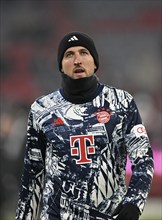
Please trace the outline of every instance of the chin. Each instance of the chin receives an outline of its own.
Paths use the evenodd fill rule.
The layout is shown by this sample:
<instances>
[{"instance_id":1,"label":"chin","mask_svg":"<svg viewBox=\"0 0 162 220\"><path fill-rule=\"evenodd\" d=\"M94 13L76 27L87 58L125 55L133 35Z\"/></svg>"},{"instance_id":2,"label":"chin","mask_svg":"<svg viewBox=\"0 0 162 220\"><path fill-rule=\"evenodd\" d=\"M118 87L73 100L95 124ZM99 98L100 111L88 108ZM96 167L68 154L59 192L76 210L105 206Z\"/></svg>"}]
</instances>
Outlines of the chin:
<instances>
[{"instance_id":1,"label":"chin","mask_svg":"<svg viewBox=\"0 0 162 220\"><path fill-rule=\"evenodd\" d=\"M85 75L76 75L72 78L76 79L88 77Z\"/></svg>"}]
</instances>

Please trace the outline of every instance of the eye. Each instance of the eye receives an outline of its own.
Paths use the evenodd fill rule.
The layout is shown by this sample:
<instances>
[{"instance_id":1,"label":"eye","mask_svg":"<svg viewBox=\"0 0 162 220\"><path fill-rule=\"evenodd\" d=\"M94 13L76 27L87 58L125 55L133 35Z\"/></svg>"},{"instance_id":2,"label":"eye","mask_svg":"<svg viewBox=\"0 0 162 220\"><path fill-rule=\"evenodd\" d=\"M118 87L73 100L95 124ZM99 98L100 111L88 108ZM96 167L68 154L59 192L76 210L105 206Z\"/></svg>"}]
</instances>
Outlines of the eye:
<instances>
[{"instance_id":1,"label":"eye","mask_svg":"<svg viewBox=\"0 0 162 220\"><path fill-rule=\"evenodd\" d=\"M83 55L87 55L88 53L88 51L84 50L82 50L81 53Z\"/></svg>"},{"instance_id":2,"label":"eye","mask_svg":"<svg viewBox=\"0 0 162 220\"><path fill-rule=\"evenodd\" d=\"M73 56L73 53L72 52L69 52L65 53L64 57L67 58L69 58Z\"/></svg>"}]
</instances>

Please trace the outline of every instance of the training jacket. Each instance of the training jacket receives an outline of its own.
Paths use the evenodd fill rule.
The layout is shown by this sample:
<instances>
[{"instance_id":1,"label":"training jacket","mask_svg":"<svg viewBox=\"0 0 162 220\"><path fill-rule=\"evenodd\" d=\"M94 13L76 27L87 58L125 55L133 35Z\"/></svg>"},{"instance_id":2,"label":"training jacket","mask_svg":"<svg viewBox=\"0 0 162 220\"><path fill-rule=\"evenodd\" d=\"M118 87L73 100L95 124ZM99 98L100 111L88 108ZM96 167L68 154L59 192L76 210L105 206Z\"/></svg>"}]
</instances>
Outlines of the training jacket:
<instances>
[{"instance_id":1,"label":"training jacket","mask_svg":"<svg viewBox=\"0 0 162 220\"><path fill-rule=\"evenodd\" d=\"M43 197L43 201L41 215L41 220L88 220L93 219L93 214L95 209L100 213L110 216L119 204L131 203L138 207L142 214L152 180L153 172L153 161L152 152L148 137L140 116L135 102L133 98L128 92L104 85L100 85L95 98L91 101L81 104L74 104L66 100L61 89L45 96L39 98L32 104L28 119L26 151L25 155L22 182L16 213L16 220L36 220L38 215L41 198ZM125 180L127 155L132 163L132 175L128 189L126 186Z\"/></svg>"}]
</instances>

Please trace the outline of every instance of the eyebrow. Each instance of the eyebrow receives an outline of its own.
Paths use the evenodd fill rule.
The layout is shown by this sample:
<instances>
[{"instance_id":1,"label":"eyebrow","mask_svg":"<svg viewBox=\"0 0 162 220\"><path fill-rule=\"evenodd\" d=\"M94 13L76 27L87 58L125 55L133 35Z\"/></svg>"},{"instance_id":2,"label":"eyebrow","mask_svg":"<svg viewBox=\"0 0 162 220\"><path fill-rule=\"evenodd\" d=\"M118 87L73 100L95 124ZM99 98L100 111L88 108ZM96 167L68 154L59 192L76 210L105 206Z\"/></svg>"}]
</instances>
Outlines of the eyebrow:
<instances>
[{"instance_id":1,"label":"eyebrow","mask_svg":"<svg viewBox=\"0 0 162 220\"><path fill-rule=\"evenodd\" d=\"M85 48L82 48L78 50L80 52L85 51L89 52L89 50ZM65 56L67 53L75 53L77 51L69 50L65 52Z\"/></svg>"},{"instance_id":2,"label":"eyebrow","mask_svg":"<svg viewBox=\"0 0 162 220\"><path fill-rule=\"evenodd\" d=\"M85 51L89 52L89 50L85 48L82 48L78 51Z\"/></svg>"}]
</instances>

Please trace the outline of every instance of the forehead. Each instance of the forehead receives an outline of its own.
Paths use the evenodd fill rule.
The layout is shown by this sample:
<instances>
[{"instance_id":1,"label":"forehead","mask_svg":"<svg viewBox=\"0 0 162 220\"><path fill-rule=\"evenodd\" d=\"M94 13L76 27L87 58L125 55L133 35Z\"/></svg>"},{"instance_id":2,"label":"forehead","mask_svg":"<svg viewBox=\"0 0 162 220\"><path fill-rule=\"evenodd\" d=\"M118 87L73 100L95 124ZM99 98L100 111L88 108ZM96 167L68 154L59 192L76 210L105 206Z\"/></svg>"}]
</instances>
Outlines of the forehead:
<instances>
[{"instance_id":1,"label":"forehead","mask_svg":"<svg viewBox=\"0 0 162 220\"><path fill-rule=\"evenodd\" d=\"M73 46L75 47L71 47L66 50L65 53L68 52L75 52L83 50L85 50L90 51L88 49L82 46Z\"/></svg>"}]
</instances>

